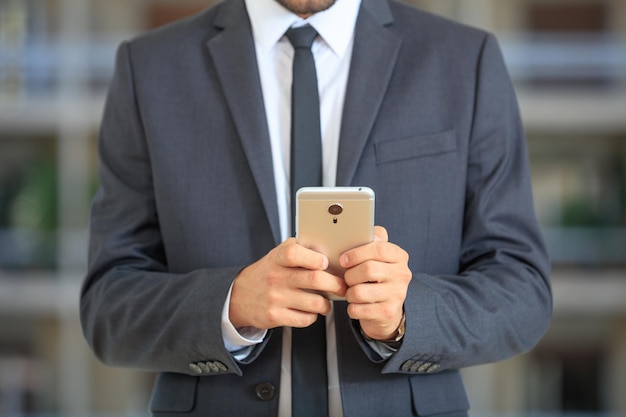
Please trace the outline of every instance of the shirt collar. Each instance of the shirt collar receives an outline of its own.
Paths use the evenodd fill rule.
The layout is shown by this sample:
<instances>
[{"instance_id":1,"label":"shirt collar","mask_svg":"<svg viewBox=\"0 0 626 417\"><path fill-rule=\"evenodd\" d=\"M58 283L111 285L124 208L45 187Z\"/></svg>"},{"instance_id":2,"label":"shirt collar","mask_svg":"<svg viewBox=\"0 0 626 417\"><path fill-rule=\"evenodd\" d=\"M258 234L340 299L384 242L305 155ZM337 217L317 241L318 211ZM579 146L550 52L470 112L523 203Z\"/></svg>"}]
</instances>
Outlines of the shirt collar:
<instances>
[{"instance_id":1,"label":"shirt collar","mask_svg":"<svg viewBox=\"0 0 626 417\"><path fill-rule=\"evenodd\" d=\"M307 23L314 27L320 36L328 45L335 54L342 58L346 53L351 41L361 1L357 0L337 0L333 6L306 19L302 19L282 6L275 0L245 0L246 6L251 23L255 42L264 52L268 52L283 36L289 27L302 25Z\"/></svg>"}]
</instances>

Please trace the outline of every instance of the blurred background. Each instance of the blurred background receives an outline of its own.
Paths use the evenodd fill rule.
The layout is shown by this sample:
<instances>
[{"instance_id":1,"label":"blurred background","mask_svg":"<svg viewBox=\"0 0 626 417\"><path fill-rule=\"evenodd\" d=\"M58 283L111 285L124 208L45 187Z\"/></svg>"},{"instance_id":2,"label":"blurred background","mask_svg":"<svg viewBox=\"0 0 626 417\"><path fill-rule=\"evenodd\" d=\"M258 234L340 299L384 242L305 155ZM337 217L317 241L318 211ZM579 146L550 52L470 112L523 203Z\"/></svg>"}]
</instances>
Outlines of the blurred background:
<instances>
[{"instance_id":1,"label":"blurred background","mask_svg":"<svg viewBox=\"0 0 626 417\"><path fill-rule=\"evenodd\" d=\"M464 371L475 416L626 416L626 0L416 0L407 1L430 11L492 31L498 36L516 87L527 132L537 210L553 259L554 321L544 340L530 353L496 364L471 368ZM78 322L78 292L85 270L89 203L97 184L95 147L100 116L117 44L128 37L207 7L211 0L0 0L0 417L43 416L145 416L153 374L105 367L97 362L85 345Z\"/></svg>"}]
</instances>

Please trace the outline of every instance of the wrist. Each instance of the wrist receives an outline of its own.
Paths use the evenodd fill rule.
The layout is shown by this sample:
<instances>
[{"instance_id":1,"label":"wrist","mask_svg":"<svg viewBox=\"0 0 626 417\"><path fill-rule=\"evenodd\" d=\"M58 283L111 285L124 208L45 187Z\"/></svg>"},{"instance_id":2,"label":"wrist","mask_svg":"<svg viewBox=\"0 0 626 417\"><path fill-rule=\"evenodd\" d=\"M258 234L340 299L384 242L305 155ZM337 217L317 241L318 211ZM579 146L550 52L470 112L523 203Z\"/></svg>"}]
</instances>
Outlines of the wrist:
<instances>
[{"instance_id":1,"label":"wrist","mask_svg":"<svg viewBox=\"0 0 626 417\"><path fill-rule=\"evenodd\" d=\"M377 341L389 345L390 347L397 348L400 346L405 333L406 323L406 317L404 309L403 310L401 318L399 325L391 336L385 339L375 339L367 335L361 327L361 333L365 340L370 341Z\"/></svg>"}]
</instances>

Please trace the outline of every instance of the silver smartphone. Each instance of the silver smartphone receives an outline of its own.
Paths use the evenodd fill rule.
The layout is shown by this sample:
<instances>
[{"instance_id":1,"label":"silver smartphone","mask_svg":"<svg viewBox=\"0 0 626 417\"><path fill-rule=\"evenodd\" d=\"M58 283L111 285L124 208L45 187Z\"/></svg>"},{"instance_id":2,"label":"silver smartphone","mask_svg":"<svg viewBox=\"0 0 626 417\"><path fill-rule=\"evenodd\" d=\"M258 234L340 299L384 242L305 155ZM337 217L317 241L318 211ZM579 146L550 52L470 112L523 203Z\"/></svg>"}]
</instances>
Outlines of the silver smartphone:
<instances>
[{"instance_id":1,"label":"silver smartphone","mask_svg":"<svg viewBox=\"0 0 626 417\"><path fill-rule=\"evenodd\" d=\"M328 271L338 276L343 276L344 271L339 264L339 256L347 250L372 242L374 234L374 219L375 197L373 190L367 187L304 187L297 192L296 217L296 239L299 244L326 255L330 261Z\"/></svg>"}]
</instances>

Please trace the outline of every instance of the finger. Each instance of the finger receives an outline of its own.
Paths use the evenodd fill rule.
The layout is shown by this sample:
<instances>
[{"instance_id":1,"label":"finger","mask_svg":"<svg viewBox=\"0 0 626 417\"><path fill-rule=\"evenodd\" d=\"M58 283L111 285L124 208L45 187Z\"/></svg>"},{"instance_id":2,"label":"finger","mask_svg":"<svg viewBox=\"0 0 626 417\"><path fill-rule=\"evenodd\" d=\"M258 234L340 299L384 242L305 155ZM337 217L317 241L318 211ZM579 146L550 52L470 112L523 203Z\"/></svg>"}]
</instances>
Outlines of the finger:
<instances>
[{"instance_id":1,"label":"finger","mask_svg":"<svg viewBox=\"0 0 626 417\"><path fill-rule=\"evenodd\" d=\"M346 298L349 303L362 304L391 303L396 304L400 304L404 303L408 289L405 281L391 279L380 283L362 283L350 286L346 292Z\"/></svg>"},{"instance_id":2,"label":"finger","mask_svg":"<svg viewBox=\"0 0 626 417\"><path fill-rule=\"evenodd\" d=\"M294 238L288 239L276 248L274 254L276 263L283 267L292 268L303 268L311 270L325 270L328 266L328 261L327 257L321 254L296 243Z\"/></svg>"},{"instance_id":3,"label":"finger","mask_svg":"<svg viewBox=\"0 0 626 417\"><path fill-rule=\"evenodd\" d=\"M383 307L383 303L364 303L366 304L349 303L347 308L347 312L349 317L354 320L378 321L382 321L381 319Z\"/></svg>"},{"instance_id":4,"label":"finger","mask_svg":"<svg viewBox=\"0 0 626 417\"><path fill-rule=\"evenodd\" d=\"M395 298L394 295L404 293L410 280L410 274L406 268L401 268L396 264L392 264L370 261L348 270L347 270L344 277L346 284L349 288L346 292L346 296L350 302L357 302L361 303L366 302L373 303Z\"/></svg>"},{"instance_id":5,"label":"finger","mask_svg":"<svg viewBox=\"0 0 626 417\"><path fill-rule=\"evenodd\" d=\"M349 288L359 284L367 284L380 283L386 281L388 276L392 276L392 270L393 264L390 264L377 261L366 261L346 270L344 274L344 281Z\"/></svg>"},{"instance_id":6,"label":"finger","mask_svg":"<svg viewBox=\"0 0 626 417\"><path fill-rule=\"evenodd\" d=\"M384 227L380 226L375 226L374 231L374 237L373 242L388 242L388 235L387 231ZM350 253L353 253L355 250L361 248L359 247L345 253L342 255L348 255L340 257L340 264L344 267L350 267Z\"/></svg>"},{"instance_id":7,"label":"finger","mask_svg":"<svg viewBox=\"0 0 626 417\"><path fill-rule=\"evenodd\" d=\"M285 326L297 328L305 328L310 326L316 322L318 317L318 313L310 313L304 312L297 310L293 310L290 321L282 325Z\"/></svg>"},{"instance_id":8,"label":"finger","mask_svg":"<svg viewBox=\"0 0 626 417\"><path fill-rule=\"evenodd\" d=\"M344 279L324 271L300 269L298 270L294 270L290 278L292 281L291 286L312 292L319 293L331 293L341 297L343 297L347 289L347 285Z\"/></svg>"},{"instance_id":9,"label":"finger","mask_svg":"<svg viewBox=\"0 0 626 417\"><path fill-rule=\"evenodd\" d=\"M341 266L347 269L352 268L369 260L389 263L406 263L408 259L408 254L398 246L392 243L385 241L374 241L374 242L361 246L345 252L341 255L340 260Z\"/></svg>"},{"instance_id":10,"label":"finger","mask_svg":"<svg viewBox=\"0 0 626 417\"><path fill-rule=\"evenodd\" d=\"M351 318L357 320L364 320L382 323L392 321L398 314L401 314L405 298L397 294L393 297L384 301L374 302L367 302L363 303L349 302L348 307L348 313Z\"/></svg>"},{"instance_id":11,"label":"finger","mask_svg":"<svg viewBox=\"0 0 626 417\"><path fill-rule=\"evenodd\" d=\"M296 308L291 310L300 314L301 321L292 323L291 327L306 327L314 322L318 315L326 316L331 310L331 304L329 300L318 294L311 293L311 295L317 296L306 303L302 303Z\"/></svg>"},{"instance_id":12,"label":"finger","mask_svg":"<svg viewBox=\"0 0 626 417\"><path fill-rule=\"evenodd\" d=\"M329 300L324 297L321 293L308 290L301 290L294 293L290 298L287 305L290 310L308 315L312 314L316 316L320 314L325 316L331 311L331 304ZM304 327L310 323L293 323L292 327Z\"/></svg>"},{"instance_id":13,"label":"finger","mask_svg":"<svg viewBox=\"0 0 626 417\"><path fill-rule=\"evenodd\" d=\"M267 328L285 327L284 326L301 328L308 327L316 321L319 313L316 311L306 311L294 308L277 308L275 309L267 309ZM330 310L330 306L322 310L325 316Z\"/></svg>"},{"instance_id":14,"label":"finger","mask_svg":"<svg viewBox=\"0 0 626 417\"><path fill-rule=\"evenodd\" d=\"M412 274L407 265L400 263L387 263L375 261L368 261L347 270L344 275L345 281L349 288L346 293L346 297L349 302L364 303L368 302L371 303L392 300L400 301L405 296L412 277Z\"/></svg>"},{"instance_id":15,"label":"finger","mask_svg":"<svg viewBox=\"0 0 626 417\"><path fill-rule=\"evenodd\" d=\"M387 299L387 290L383 284L377 283L366 282L364 283L360 283L349 287L346 291L346 299L349 303L360 304L372 304L382 302Z\"/></svg>"}]
</instances>

